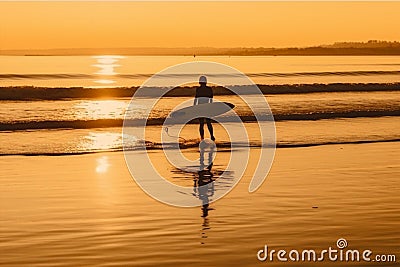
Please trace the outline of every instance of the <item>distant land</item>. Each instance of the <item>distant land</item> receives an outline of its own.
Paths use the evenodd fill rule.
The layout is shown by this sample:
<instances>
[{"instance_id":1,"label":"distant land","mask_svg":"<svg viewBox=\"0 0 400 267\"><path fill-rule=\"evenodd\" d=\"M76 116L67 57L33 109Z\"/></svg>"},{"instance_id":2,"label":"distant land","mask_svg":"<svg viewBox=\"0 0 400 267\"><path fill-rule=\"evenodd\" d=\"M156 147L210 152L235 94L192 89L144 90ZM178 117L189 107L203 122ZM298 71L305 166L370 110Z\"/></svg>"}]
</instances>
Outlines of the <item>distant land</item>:
<instances>
[{"instance_id":1,"label":"distant land","mask_svg":"<svg viewBox=\"0 0 400 267\"><path fill-rule=\"evenodd\" d=\"M226 56L318 56L341 55L360 55L364 56L373 55L400 55L400 42L396 41L392 42L375 40L371 40L367 42L339 42L329 45L324 45L309 47L278 48L252 47L223 48L203 47L181 48L142 47L128 48L86 48L52 49L12 50L0 50L0 55L38 56L77 55L99 55L103 54L118 55L169 56L215 56L219 55Z\"/></svg>"}]
</instances>

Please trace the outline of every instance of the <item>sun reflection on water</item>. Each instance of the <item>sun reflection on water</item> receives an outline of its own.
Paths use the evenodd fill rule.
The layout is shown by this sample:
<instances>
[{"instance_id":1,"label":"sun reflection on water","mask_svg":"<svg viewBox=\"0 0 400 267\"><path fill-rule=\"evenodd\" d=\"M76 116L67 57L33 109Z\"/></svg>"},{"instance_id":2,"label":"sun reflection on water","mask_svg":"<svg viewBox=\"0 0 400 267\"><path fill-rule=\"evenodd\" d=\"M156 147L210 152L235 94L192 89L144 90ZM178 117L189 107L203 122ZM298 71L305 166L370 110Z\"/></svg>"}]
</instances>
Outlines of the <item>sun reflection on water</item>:
<instances>
[{"instance_id":1,"label":"sun reflection on water","mask_svg":"<svg viewBox=\"0 0 400 267\"><path fill-rule=\"evenodd\" d=\"M95 119L122 119L128 104L127 102L119 100L98 100L92 101L94 100L87 101L83 100L74 106L76 119L88 119L86 118Z\"/></svg>"},{"instance_id":2,"label":"sun reflection on water","mask_svg":"<svg viewBox=\"0 0 400 267\"><path fill-rule=\"evenodd\" d=\"M113 84L117 82L113 80L101 79L99 80L94 81L97 83L106 84Z\"/></svg>"},{"instance_id":3,"label":"sun reflection on water","mask_svg":"<svg viewBox=\"0 0 400 267\"><path fill-rule=\"evenodd\" d=\"M105 132L91 132L83 138L78 146L79 150L86 151L105 151L117 149L122 147L122 137L121 133Z\"/></svg>"},{"instance_id":4,"label":"sun reflection on water","mask_svg":"<svg viewBox=\"0 0 400 267\"><path fill-rule=\"evenodd\" d=\"M100 79L93 81L96 83L105 84L103 85L113 84L117 82L109 77L114 75L118 74L115 70L115 68L122 66L120 64L116 64L119 60L124 58L123 56L113 55L102 55L98 56L93 56L92 58L96 59L97 63L91 66L95 67L99 69L93 74L99 75ZM106 76L107 78L103 77Z\"/></svg>"}]
</instances>

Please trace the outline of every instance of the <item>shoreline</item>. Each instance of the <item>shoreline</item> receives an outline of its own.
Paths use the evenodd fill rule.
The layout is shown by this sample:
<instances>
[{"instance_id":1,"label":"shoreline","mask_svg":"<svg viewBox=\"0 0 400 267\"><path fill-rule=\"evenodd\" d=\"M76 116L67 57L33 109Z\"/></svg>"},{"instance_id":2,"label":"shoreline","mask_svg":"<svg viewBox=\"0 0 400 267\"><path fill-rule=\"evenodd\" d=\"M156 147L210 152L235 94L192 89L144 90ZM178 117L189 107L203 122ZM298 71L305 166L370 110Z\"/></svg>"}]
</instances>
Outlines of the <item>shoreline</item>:
<instances>
[{"instance_id":1,"label":"shoreline","mask_svg":"<svg viewBox=\"0 0 400 267\"><path fill-rule=\"evenodd\" d=\"M398 128L400 116L390 117L335 119L308 121L275 121L275 139L271 136L266 138L267 146L275 146L279 148L311 147L335 144L343 145L348 144L400 142ZM124 144L121 126L109 128L61 129L10 131L0 131L0 135L4 143L0 155L14 155L18 154L27 156L44 155L80 154L88 152L120 151L124 150L143 150L143 145L137 140L128 138ZM160 151L163 142L166 149L173 149L176 135L184 138L179 140L180 149L185 150L192 148L197 148L199 140L197 124L186 124L178 134L180 126L168 126L171 136L161 139L166 127L161 125L147 126L144 138L146 148L150 151ZM229 128L244 125L248 136L239 136L232 140L222 124L218 123L214 124L214 133L217 138L217 146L221 149L229 149L234 141L234 146L243 147L249 146L254 148L262 146L258 123L252 122L248 122L241 124L230 124ZM128 132L135 136L135 128L127 128ZM265 123L264 127L269 127L270 123ZM299 131L299 129L307 129L307 131ZM206 131L206 138L210 137Z\"/></svg>"},{"instance_id":2,"label":"shoreline","mask_svg":"<svg viewBox=\"0 0 400 267\"><path fill-rule=\"evenodd\" d=\"M353 145L376 144L380 144L391 143L396 144L400 142L400 137L399 139L381 140L367 140L355 141L333 142L316 143L304 144L278 144L274 147L278 150L283 149L291 149L308 148L319 147L332 146ZM125 150L121 149L110 150L88 151L79 152L63 153L35 153L13 154L0 154L0 158L5 157L65 157L74 156L95 155L106 154L110 153L114 154L128 152L143 152L143 149L129 149ZM198 146L199 142L184 146L180 146L181 151L197 151ZM225 143L219 145L217 141L217 148L222 148L221 152L229 152L230 145ZM150 152L158 152L163 151L160 143L159 145L160 147L149 148L145 149ZM249 149L253 149L270 148L270 146L263 147L259 145L250 144Z\"/></svg>"}]
</instances>

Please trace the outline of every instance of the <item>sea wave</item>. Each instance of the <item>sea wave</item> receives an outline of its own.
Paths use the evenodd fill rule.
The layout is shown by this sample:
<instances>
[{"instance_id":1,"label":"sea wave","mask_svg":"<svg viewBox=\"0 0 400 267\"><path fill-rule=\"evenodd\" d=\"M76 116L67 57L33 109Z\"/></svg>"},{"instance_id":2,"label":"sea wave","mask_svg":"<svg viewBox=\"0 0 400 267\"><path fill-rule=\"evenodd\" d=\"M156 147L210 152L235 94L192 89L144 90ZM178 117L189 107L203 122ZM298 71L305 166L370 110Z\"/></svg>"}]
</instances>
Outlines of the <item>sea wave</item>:
<instances>
[{"instance_id":1,"label":"sea wave","mask_svg":"<svg viewBox=\"0 0 400 267\"><path fill-rule=\"evenodd\" d=\"M340 76L366 76L399 75L400 71L395 70L375 71L367 71L363 70L361 71L345 71L301 72L277 72L245 73L246 76L251 77L305 77L309 76L313 77ZM96 74L65 73L41 74L21 74L10 73L6 74L0 74L0 80L10 80L33 79L45 80L58 79L92 79L100 77ZM139 74L114 74L112 77L130 79L147 79L155 74L138 73ZM165 74L167 75L156 74L159 77L171 78L176 77L189 76L198 77L198 74L184 73L186 74ZM225 74L217 74L213 75L211 74L208 76L227 77L236 77L239 75L235 73L227 73Z\"/></svg>"},{"instance_id":2,"label":"sea wave","mask_svg":"<svg viewBox=\"0 0 400 267\"><path fill-rule=\"evenodd\" d=\"M113 98L132 97L139 87L92 88L78 87L51 87L13 86L11 87L0 87L0 100L24 101L37 100L51 100L74 99L88 99ZM262 93L266 95L283 94L301 94L327 92L363 92L386 91L400 91L400 83L332 83L330 84L297 84L275 85L268 85L262 84L258 85ZM190 86L181 86L173 89L164 95L167 97L189 97L194 95L196 87ZM229 89L219 86L213 87L214 95L234 95ZM240 86L231 86L244 95L253 92L245 84ZM149 97L151 97L155 90L168 90L165 88L160 87L149 90Z\"/></svg>"},{"instance_id":3,"label":"sea wave","mask_svg":"<svg viewBox=\"0 0 400 267\"><path fill-rule=\"evenodd\" d=\"M99 128L122 127L124 123L124 119L98 119L94 120L65 120L43 121L15 122L0 122L0 131L20 131L29 130L52 129L86 129ZM400 116L400 110L380 110L376 111L360 111L338 112L312 113L284 114L273 114L274 121L304 121L330 119L367 117L373 117ZM166 118L150 118L146 120L140 119L125 120L126 125L133 126L137 125L139 126L144 124L149 125L163 125ZM240 119L244 122L256 122L257 118L253 115L239 115ZM236 117L228 116L223 116L218 118L218 122L236 122ZM259 117L259 119L270 120L272 117L267 114ZM189 122L189 124L198 123L196 119Z\"/></svg>"}]
</instances>

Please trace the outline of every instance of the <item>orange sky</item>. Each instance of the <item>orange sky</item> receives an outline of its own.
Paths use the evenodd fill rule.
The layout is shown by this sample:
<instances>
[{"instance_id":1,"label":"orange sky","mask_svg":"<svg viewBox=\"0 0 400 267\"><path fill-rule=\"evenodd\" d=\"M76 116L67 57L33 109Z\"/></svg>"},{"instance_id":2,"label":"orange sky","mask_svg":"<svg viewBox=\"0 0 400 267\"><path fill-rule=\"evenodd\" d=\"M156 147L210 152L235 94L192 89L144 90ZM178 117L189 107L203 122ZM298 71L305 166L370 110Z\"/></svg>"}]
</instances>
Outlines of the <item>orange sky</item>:
<instances>
[{"instance_id":1,"label":"orange sky","mask_svg":"<svg viewBox=\"0 0 400 267\"><path fill-rule=\"evenodd\" d=\"M400 40L400 2L329 2L308 2L304 3L294 2L254 2L250 3L234 2L229 3L225 2L214 3L184 2L163 3L157 2L121 2L115 3L93 2L24 2L0 2L0 49L21 49L105 47L188 47L205 46L222 47L257 46L272 47L303 46L332 43L338 41L366 41L370 39L376 39L393 41Z\"/></svg>"}]
</instances>

